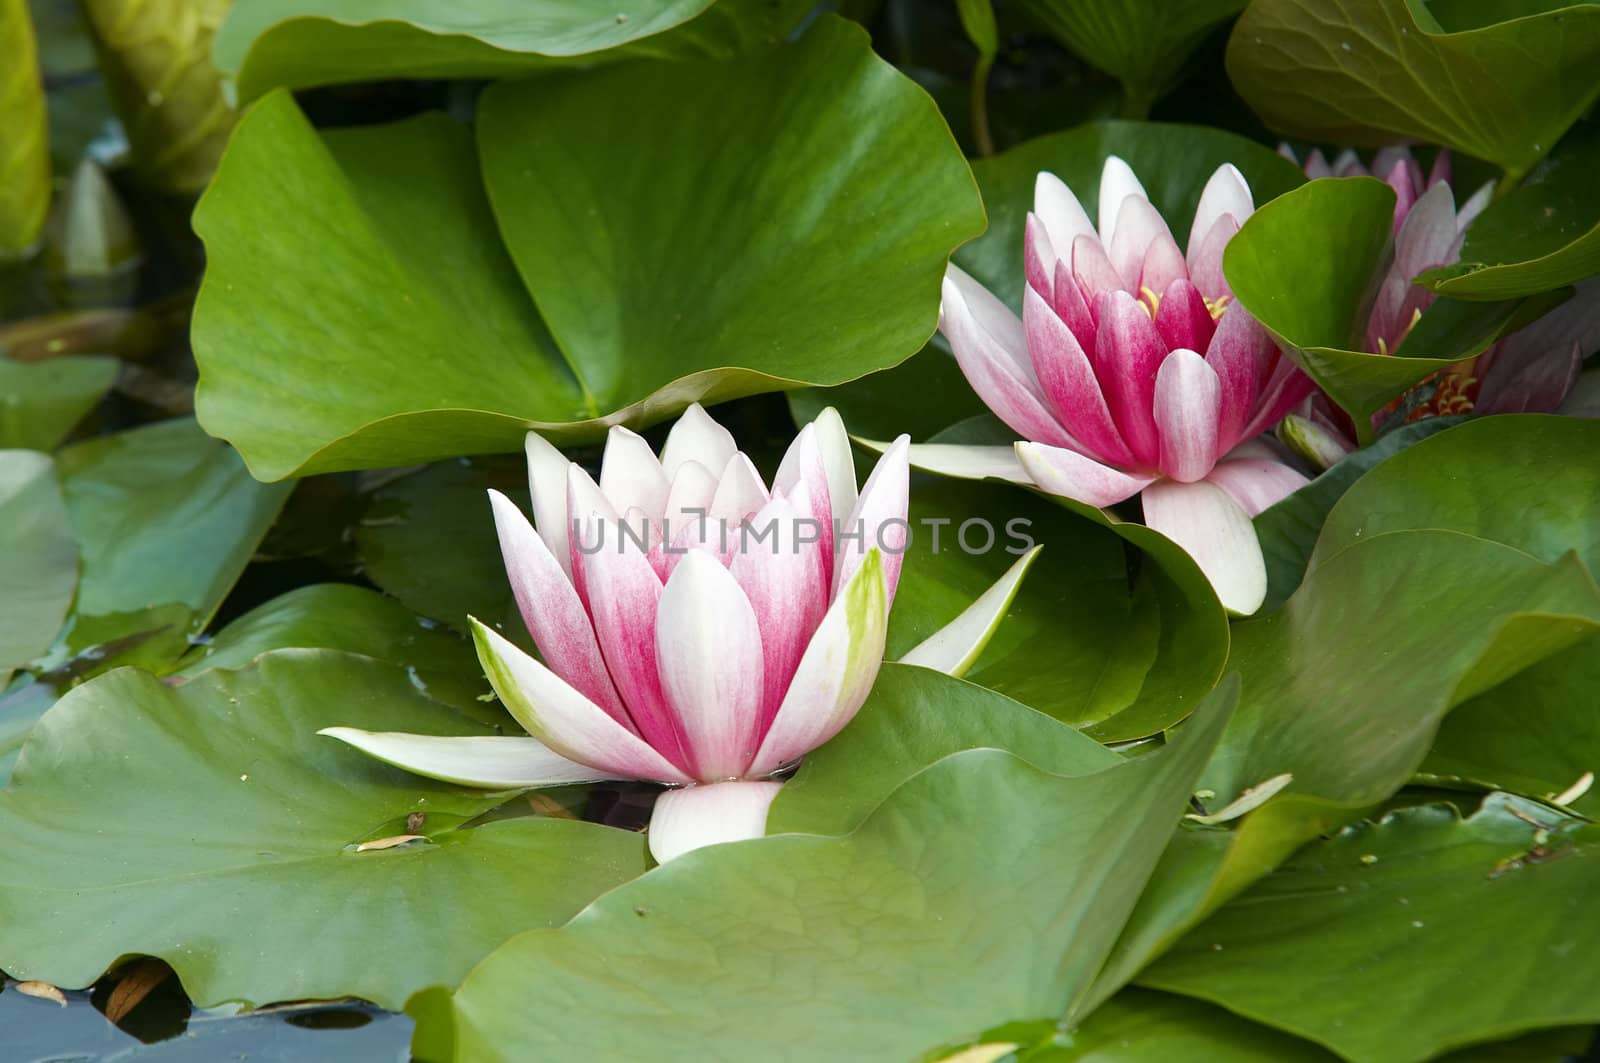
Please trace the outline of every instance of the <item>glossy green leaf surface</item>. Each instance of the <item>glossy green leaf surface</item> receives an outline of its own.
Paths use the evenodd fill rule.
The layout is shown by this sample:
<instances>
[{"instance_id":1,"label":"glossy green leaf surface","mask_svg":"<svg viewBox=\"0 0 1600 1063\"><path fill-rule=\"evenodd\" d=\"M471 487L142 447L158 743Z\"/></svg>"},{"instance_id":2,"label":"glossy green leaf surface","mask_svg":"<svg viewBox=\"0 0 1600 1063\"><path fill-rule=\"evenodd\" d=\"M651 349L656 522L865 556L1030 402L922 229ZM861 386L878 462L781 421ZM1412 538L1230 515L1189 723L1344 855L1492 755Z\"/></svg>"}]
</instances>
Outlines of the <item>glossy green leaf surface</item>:
<instances>
[{"instance_id":1,"label":"glossy green leaf surface","mask_svg":"<svg viewBox=\"0 0 1600 1063\"><path fill-rule=\"evenodd\" d=\"M1600 164L1600 122L1588 121L1577 125L1524 183L1489 206L1469 227L1459 263L1424 273L1419 281L1440 294L1457 298L1505 299L1554 289L1600 273L1600 194L1595 191L1593 176Z\"/></svg>"},{"instance_id":2,"label":"glossy green leaf surface","mask_svg":"<svg viewBox=\"0 0 1600 1063\"><path fill-rule=\"evenodd\" d=\"M1532 10L1521 0L1499 0L1479 5L1471 24L1448 33L1420 2L1395 3L1390 0L1257 0L1237 21L1228 47L1227 70L1236 89L1273 130L1313 141L1379 146L1397 140L1431 141L1497 164L1514 173L1527 173L1600 94L1600 84L1587 74L1600 59L1600 8L1583 3Z\"/></svg>"},{"instance_id":3,"label":"glossy green leaf surface","mask_svg":"<svg viewBox=\"0 0 1600 1063\"><path fill-rule=\"evenodd\" d=\"M1600 831L1571 819L1560 823L1533 807L1497 795L1466 821L1445 805L1402 810L1309 847L1201 926L1140 978L1142 983L1215 1001L1239 1013L1319 1041L1351 1060L1367 1063L1409 1063L1459 1045L1500 1038L1531 1029L1600 1020L1590 955L1600 941L1600 925L1584 911L1600 866L1593 858ZM1540 821L1551 824L1546 836L1535 837ZM1460 1006L1430 1007L1445 996Z\"/></svg>"},{"instance_id":4,"label":"glossy green leaf surface","mask_svg":"<svg viewBox=\"0 0 1600 1063\"><path fill-rule=\"evenodd\" d=\"M471 646L464 640L419 617L394 600L365 588L341 584L314 584L292 590L239 617L182 659L175 673L190 679L215 668L240 669L262 653L286 648L331 649L374 658L404 667L419 692L471 715L482 716L477 698L489 690ZM508 733L519 734L513 724Z\"/></svg>"},{"instance_id":5,"label":"glossy green leaf surface","mask_svg":"<svg viewBox=\"0 0 1600 1063\"><path fill-rule=\"evenodd\" d=\"M114 383L119 372L119 363L113 358L87 356L55 358L37 363L21 362L0 356L0 447L49 450L58 445Z\"/></svg>"},{"instance_id":6,"label":"glossy green leaf surface","mask_svg":"<svg viewBox=\"0 0 1600 1063\"><path fill-rule=\"evenodd\" d=\"M631 833L571 820L527 817L459 828L504 797L433 783L378 763L315 731L331 724L441 734L484 733L482 728L419 693L403 670L372 659L329 651L287 650L265 656L240 672L214 670L176 689L132 668L109 673L71 691L38 722L0 799L0 829L15 847L0 871L0 950L10 974L70 987L87 985L120 956L143 953L167 960L196 1001L209 1004L358 995L393 1008L423 985L459 980L479 958L520 929L562 923L598 894L644 870L643 840ZM359 843L408 833L408 818L419 811L427 840L378 851L355 852Z\"/></svg>"},{"instance_id":7,"label":"glossy green leaf surface","mask_svg":"<svg viewBox=\"0 0 1600 1063\"><path fill-rule=\"evenodd\" d=\"M637 58L675 58L726 55L746 44L777 40L804 13L806 4L791 0L630 0L601 5L578 0L546 0L534 6L514 0L465 0L447 5L412 0L245 0L236 4L217 35L216 63L235 79L241 100L249 101L274 88L396 78L484 78Z\"/></svg>"},{"instance_id":8,"label":"glossy green leaf surface","mask_svg":"<svg viewBox=\"0 0 1600 1063\"><path fill-rule=\"evenodd\" d=\"M71 606L77 579L78 553L56 475L55 465L47 455L29 450L0 450L0 604L0 689L15 669L47 649Z\"/></svg>"},{"instance_id":9,"label":"glossy green leaf surface","mask_svg":"<svg viewBox=\"0 0 1600 1063\"><path fill-rule=\"evenodd\" d=\"M904 781L945 757L973 748L1011 749L1039 767L1061 775L1085 775L1122 762L1120 757L1105 747L1035 710L981 687L912 665L884 664L867 702L842 733L806 758L799 773L781 790L768 815L768 833L847 834Z\"/></svg>"},{"instance_id":10,"label":"glossy green leaf surface","mask_svg":"<svg viewBox=\"0 0 1600 1063\"><path fill-rule=\"evenodd\" d=\"M1114 153L1130 164L1178 240L1186 239L1201 192L1212 173L1225 162L1236 165L1249 183L1257 207L1305 182L1295 164L1259 144L1225 131L1193 126L1137 122L1098 122L1039 137L993 158L974 161L973 171L979 182L990 223L983 236L960 250L957 262L1015 310L1020 308L1024 286L1024 233L1026 214L1032 207L1035 178L1040 170L1052 171L1067 184L1094 218L1104 158Z\"/></svg>"},{"instance_id":11,"label":"glossy green leaf surface","mask_svg":"<svg viewBox=\"0 0 1600 1063\"><path fill-rule=\"evenodd\" d=\"M784 835L693 852L606 896L562 930L524 935L510 941L476 969L449 1003L433 993L414 1002L419 1044L449 1048L440 1058L493 1061L582 1052L618 1057L692 1054L703 1059L913 1058L934 1046L1021 1014L1060 1014L1086 986L1185 801L1193 778L1224 721L1230 692L1215 697L1173 748L1086 776L1053 776L1002 750L974 750L945 758L900 786L852 833L843 837ZM536 972L545 991L531 1001L522 988Z\"/></svg>"},{"instance_id":12,"label":"glossy green leaf surface","mask_svg":"<svg viewBox=\"0 0 1600 1063\"><path fill-rule=\"evenodd\" d=\"M637 64L549 82L507 83L488 90L479 117L483 183L466 132L438 114L320 138L283 94L265 98L245 120L195 221L214 253L196 313L195 344L202 375L196 407L202 423L235 443L262 478L518 448L530 426L566 442L598 438L608 422L659 420L687 404L803 384L833 384L896 364L918 349L934 329L940 275L950 250L981 228L982 216L969 173L929 99L872 54L860 30L823 18L797 43L729 63ZM263 217L297 216L292 240L260 241ZM523 290L500 243L501 234L528 287ZM339 380L308 393L305 380Z\"/></svg>"},{"instance_id":13,"label":"glossy green leaf surface","mask_svg":"<svg viewBox=\"0 0 1600 1063\"><path fill-rule=\"evenodd\" d=\"M1176 82L1186 59L1211 29L1244 9L1247 0L1197 0L1176 5L1153 0L1024 0L1018 6L1080 57L1121 80L1128 101L1124 109L1136 113L1147 110L1154 99Z\"/></svg>"}]
</instances>

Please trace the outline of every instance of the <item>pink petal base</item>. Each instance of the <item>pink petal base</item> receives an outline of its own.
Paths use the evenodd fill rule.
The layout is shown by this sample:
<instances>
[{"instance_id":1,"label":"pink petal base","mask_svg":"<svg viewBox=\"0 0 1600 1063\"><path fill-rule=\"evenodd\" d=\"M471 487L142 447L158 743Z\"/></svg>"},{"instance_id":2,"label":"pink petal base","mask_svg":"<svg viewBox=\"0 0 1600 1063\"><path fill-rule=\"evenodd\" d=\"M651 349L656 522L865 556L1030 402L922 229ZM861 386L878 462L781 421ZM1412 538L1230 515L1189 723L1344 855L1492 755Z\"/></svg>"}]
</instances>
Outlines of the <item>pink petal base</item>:
<instances>
[{"instance_id":1,"label":"pink petal base","mask_svg":"<svg viewBox=\"0 0 1600 1063\"><path fill-rule=\"evenodd\" d=\"M699 848L709 845L758 838L765 834L768 810L783 783L767 781L732 781L690 786L666 791L659 796L653 811L648 833L651 855L661 864Z\"/></svg>"}]
</instances>

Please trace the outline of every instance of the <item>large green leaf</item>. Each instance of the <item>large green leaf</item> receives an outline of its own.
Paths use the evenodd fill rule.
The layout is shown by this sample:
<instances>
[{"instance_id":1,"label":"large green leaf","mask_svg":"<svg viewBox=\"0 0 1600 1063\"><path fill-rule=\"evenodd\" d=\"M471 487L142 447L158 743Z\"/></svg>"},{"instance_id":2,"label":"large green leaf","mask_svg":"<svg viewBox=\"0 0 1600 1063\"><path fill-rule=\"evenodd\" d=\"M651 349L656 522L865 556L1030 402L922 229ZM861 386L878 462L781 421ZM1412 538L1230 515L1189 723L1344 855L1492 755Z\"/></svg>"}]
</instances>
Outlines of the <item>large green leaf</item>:
<instances>
[{"instance_id":1,"label":"large green leaf","mask_svg":"<svg viewBox=\"0 0 1600 1063\"><path fill-rule=\"evenodd\" d=\"M491 716L478 710L478 697L490 691L470 644L375 591L345 584L317 584L294 589L244 614L181 659L174 673L189 679L216 668L239 669L262 653L285 648L334 649L387 661L406 669L414 686L428 697L480 718ZM520 734L513 724L506 733Z\"/></svg>"},{"instance_id":2,"label":"large green leaf","mask_svg":"<svg viewBox=\"0 0 1600 1063\"><path fill-rule=\"evenodd\" d=\"M1502 335L1526 322L1528 313L1547 308L1545 299L1532 307L1519 300L1491 302L1435 301L1405 339L1401 355L1362 351L1375 278L1390 262L1394 193L1386 184L1370 177L1314 180L1258 210L1230 242L1224 254L1224 270L1237 298L1276 338L1330 397L1351 414L1360 434L1368 435L1371 416L1407 389L1453 363L1479 354Z\"/></svg>"},{"instance_id":3,"label":"large green leaf","mask_svg":"<svg viewBox=\"0 0 1600 1063\"><path fill-rule=\"evenodd\" d=\"M46 104L37 55L37 48L27 0L0 0L0 264L31 250L47 217L51 191Z\"/></svg>"},{"instance_id":4,"label":"large green leaf","mask_svg":"<svg viewBox=\"0 0 1600 1063\"><path fill-rule=\"evenodd\" d=\"M1430 417L1401 427L1380 437L1376 442L1351 453L1303 487L1261 513L1253 520L1266 562L1269 582L1267 597L1261 611L1270 612L1285 601L1300 584L1329 510L1363 474L1407 447L1458 422L1457 418Z\"/></svg>"},{"instance_id":5,"label":"large green leaf","mask_svg":"<svg viewBox=\"0 0 1600 1063\"><path fill-rule=\"evenodd\" d=\"M1446 1049L1544 1027L1600 1021L1600 996L1592 955L1600 943L1600 926L1585 902L1600 885L1600 829L1570 819L1557 823L1535 806L1494 795L1468 820L1443 804L1405 809L1310 847L1204 923L1140 978L1143 984L1213 1000L1240 1014L1312 1038L1359 1063L1411 1063Z\"/></svg>"},{"instance_id":6,"label":"large green leaf","mask_svg":"<svg viewBox=\"0 0 1600 1063\"><path fill-rule=\"evenodd\" d=\"M0 356L0 446L42 450L53 450L116 381L120 365L115 358L88 356L51 358L39 363L21 362Z\"/></svg>"},{"instance_id":7,"label":"large green leaf","mask_svg":"<svg viewBox=\"0 0 1600 1063\"><path fill-rule=\"evenodd\" d=\"M644 870L644 844L638 835L573 820L522 817L461 830L462 823L504 796L452 788L382 765L314 732L330 724L441 734L483 733L482 728L418 693L404 670L371 659L330 651L286 650L264 656L239 673L217 669L175 689L134 668L118 670L70 691L36 726L0 799L0 830L9 853L0 872L0 952L11 975L72 987L87 985L120 956L143 953L167 960L202 1005L357 995L393 1008L423 985L457 981L487 952L519 930L562 923L595 896ZM378 851L356 852L356 843L416 832L429 840ZM408 818L423 812L421 827L408 831Z\"/></svg>"},{"instance_id":8,"label":"large green leaf","mask_svg":"<svg viewBox=\"0 0 1600 1063\"><path fill-rule=\"evenodd\" d=\"M1408 529L1448 528L1509 545L1550 563L1574 550L1591 574L1600 573L1600 525L1594 518L1600 507L1600 469L1593 458L1600 449L1600 421L1526 413L1473 419L1429 438L1388 460L1353 486L1332 510L1310 565L1315 567L1346 543Z\"/></svg>"},{"instance_id":9,"label":"large green leaf","mask_svg":"<svg viewBox=\"0 0 1600 1063\"><path fill-rule=\"evenodd\" d=\"M1186 800L1193 778L1226 716L1232 688L1214 697L1172 748L1083 777L1054 776L1000 750L976 750L949 756L905 782L848 836L783 835L690 853L605 896L562 930L521 935L494 953L470 975L452 1000L433 992L412 1003L420 1025L415 1049L423 1058L489 1061L552 1057L747 1059L906 1058L1021 1014L1061 1014L1087 985Z\"/></svg>"},{"instance_id":10,"label":"large green leaf","mask_svg":"<svg viewBox=\"0 0 1600 1063\"><path fill-rule=\"evenodd\" d=\"M1303 183L1304 176L1292 162L1255 142L1220 130L1192 126L1134 122L1098 122L1034 139L991 159L976 160L973 166L991 222L984 235L961 249L957 262L1015 310L1020 308L1024 287L1024 231L1026 214L1032 207L1034 182L1038 171L1049 170L1064 180L1093 216L1104 159L1114 153L1130 164L1178 239L1186 238L1202 189L1215 168L1232 162L1248 180L1258 206Z\"/></svg>"},{"instance_id":11,"label":"large green leaf","mask_svg":"<svg viewBox=\"0 0 1600 1063\"><path fill-rule=\"evenodd\" d=\"M825 17L798 42L732 62L634 64L548 81L500 84L487 91L479 115L483 173L506 244L553 335L547 334L498 241L466 132L437 114L392 126L317 136L282 93L262 100L242 124L195 220L213 258L196 310L194 342L202 370L197 407L207 429L234 441L263 478L517 448L530 426L566 442L598 438L607 423L657 421L696 399L713 401L801 384L833 384L896 364L919 348L934 328L940 275L949 251L983 224L970 176L931 100L874 55L859 28ZM274 219L297 218L288 234Z\"/></svg>"},{"instance_id":12,"label":"large green leaf","mask_svg":"<svg viewBox=\"0 0 1600 1063\"><path fill-rule=\"evenodd\" d=\"M1526 173L1554 145L1600 93L1600 82L1589 75L1600 60L1600 8L1583 2L1531 12L1525 0L1491 0L1477 5L1477 24L1447 33L1417 0L1255 0L1236 23L1226 59L1234 86L1271 128L1313 141L1381 145L1401 138L1434 142L1495 163L1516 174Z\"/></svg>"},{"instance_id":13,"label":"large green leaf","mask_svg":"<svg viewBox=\"0 0 1600 1063\"><path fill-rule=\"evenodd\" d=\"M1243 10L1248 0L1197 0L1176 4L1153 0L1023 0L1017 5L1085 61L1115 76L1124 86L1126 114L1146 114L1154 100L1177 82L1187 58L1213 27Z\"/></svg>"},{"instance_id":14,"label":"large green leaf","mask_svg":"<svg viewBox=\"0 0 1600 1063\"><path fill-rule=\"evenodd\" d=\"M534 6L522 0L459 0L449 5L412 0L240 0L218 32L214 56L219 66L234 78L241 99L249 102L272 88L397 78L484 78L640 57L682 58L703 55L725 55L746 44L779 39L809 6L807 0L628 0L605 4L576 0L546 0Z\"/></svg>"},{"instance_id":15,"label":"large green leaf","mask_svg":"<svg viewBox=\"0 0 1600 1063\"><path fill-rule=\"evenodd\" d=\"M1034 710L988 690L924 668L885 663L866 703L843 732L806 758L799 773L780 792L768 815L769 833L847 834L904 781L945 757L968 749L995 748L1016 751L1037 766L1060 775L1085 775L1119 763L1121 758L1104 746Z\"/></svg>"},{"instance_id":16,"label":"large green leaf","mask_svg":"<svg viewBox=\"0 0 1600 1063\"><path fill-rule=\"evenodd\" d=\"M190 611L196 633L210 618L243 569L289 494L290 484L264 485L252 479L237 455L225 445L204 435L191 419L177 419L90 440L64 449L58 456L63 492L82 558L82 573L74 610L78 617L136 612L153 606L178 605Z\"/></svg>"},{"instance_id":17,"label":"large green leaf","mask_svg":"<svg viewBox=\"0 0 1600 1063\"><path fill-rule=\"evenodd\" d=\"M78 556L53 464L48 455L26 450L0 450L0 690L4 687L13 671L47 649L70 609L76 584Z\"/></svg>"},{"instance_id":18,"label":"large green leaf","mask_svg":"<svg viewBox=\"0 0 1600 1063\"><path fill-rule=\"evenodd\" d=\"M1600 640L1593 637L1502 683L1455 709L1445 721L1419 771L1448 784L1477 784L1544 798L1558 795L1600 765L1600 719L1592 709L1594 691L1600 688ZM1590 817L1600 811L1600 791L1591 788L1572 802L1574 807Z\"/></svg>"},{"instance_id":19,"label":"large green leaf","mask_svg":"<svg viewBox=\"0 0 1600 1063\"><path fill-rule=\"evenodd\" d=\"M1443 295L1459 298L1507 299L1557 288L1600 273L1600 197L1592 178L1600 164L1600 123L1592 120L1576 126L1549 157L1542 162L1525 183L1489 206L1469 227L1458 263L1422 274L1420 282Z\"/></svg>"}]
</instances>

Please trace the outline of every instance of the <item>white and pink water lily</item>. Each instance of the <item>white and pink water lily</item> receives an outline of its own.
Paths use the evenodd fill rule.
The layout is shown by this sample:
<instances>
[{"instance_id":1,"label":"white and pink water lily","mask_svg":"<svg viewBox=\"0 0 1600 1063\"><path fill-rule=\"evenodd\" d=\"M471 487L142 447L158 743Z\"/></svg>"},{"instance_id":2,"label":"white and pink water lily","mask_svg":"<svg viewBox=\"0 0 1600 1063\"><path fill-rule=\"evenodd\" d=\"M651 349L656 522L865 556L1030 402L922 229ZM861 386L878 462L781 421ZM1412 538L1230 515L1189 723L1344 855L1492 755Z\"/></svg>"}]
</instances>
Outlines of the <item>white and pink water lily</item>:
<instances>
[{"instance_id":1,"label":"white and pink water lily","mask_svg":"<svg viewBox=\"0 0 1600 1063\"><path fill-rule=\"evenodd\" d=\"M865 700L879 671L909 528L907 443L903 437L890 447L858 493L846 429L831 408L800 431L769 486L729 433L696 404L674 425L659 456L635 432L611 428L598 482L535 433L526 438L535 527L504 494L489 492L511 588L542 662L478 620L471 621L480 660L498 697L529 737L438 737L332 728L322 731L384 761L425 776L468 786L513 789L612 779L646 780L672 787L658 798L648 835L652 852L660 862L707 844L760 836L782 772L845 727ZM958 674L976 656L1009 604L1029 558L1025 558L962 615L903 659Z\"/></svg>"},{"instance_id":2,"label":"white and pink water lily","mask_svg":"<svg viewBox=\"0 0 1600 1063\"><path fill-rule=\"evenodd\" d=\"M953 264L945 277L940 326L966 378L991 410L1022 438L1013 446L913 446L912 464L951 475L1000 477L1102 508L1140 495L1145 523L1185 548L1208 577L1225 607L1236 614L1254 613L1266 594L1266 568L1250 518L1307 481L1264 444L1246 445L1307 395L1313 385L1234 299L1221 268L1224 247L1254 209L1250 187L1235 166L1223 165L1202 191L1185 250L1181 249L1129 165L1115 156L1108 158L1101 177L1097 224L1059 177L1040 172L1025 235L1026 282L1020 319L1003 301Z\"/></svg>"},{"instance_id":3,"label":"white and pink water lily","mask_svg":"<svg viewBox=\"0 0 1600 1063\"><path fill-rule=\"evenodd\" d=\"M1392 146L1376 152L1370 170L1349 150L1330 163L1318 152L1311 153L1304 167L1308 178L1378 176L1395 190L1394 256L1379 285L1366 330L1366 349L1373 354L1395 355L1437 295L1414 281L1422 272L1459 262L1468 227L1491 201L1493 184L1485 184L1458 208L1451 184L1451 154L1441 149L1427 174L1407 147ZM1557 411L1577 382L1584 356L1600 346L1600 278L1579 283L1575 297L1473 358L1449 367L1374 416L1373 428L1399 413L1409 421L1431 416ZM1316 466L1325 467L1355 449L1357 433L1348 416L1317 394L1284 420L1280 436Z\"/></svg>"}]
</instances>

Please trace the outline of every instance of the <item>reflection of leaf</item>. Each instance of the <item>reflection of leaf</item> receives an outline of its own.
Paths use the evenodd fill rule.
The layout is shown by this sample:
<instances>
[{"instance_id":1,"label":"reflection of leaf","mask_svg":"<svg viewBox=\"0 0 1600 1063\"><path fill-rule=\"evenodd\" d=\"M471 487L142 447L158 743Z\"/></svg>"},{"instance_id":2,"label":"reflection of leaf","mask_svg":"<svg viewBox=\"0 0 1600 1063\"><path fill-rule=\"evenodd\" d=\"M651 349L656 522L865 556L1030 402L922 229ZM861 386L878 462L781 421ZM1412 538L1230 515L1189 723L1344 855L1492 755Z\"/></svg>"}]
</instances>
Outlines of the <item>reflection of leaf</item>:
<instances>
[{"instance_id":1,"label":"reflection of leaf","mask_svg":"<svg viewBox=\"0 0 1600 1063\"><path fill-rule=\"evenodd\" d=\"M1479 4L1479 23L1460 32L1444 33L1421 3L1392 0L1255 0L1236 23L1228 48L1227 67L1234 86L1271 128L1309 140L1379 146L1399 138L1434 142L1523 174L1551 148L1600 93L1600 82L1590 75L1600 59L1600 8L1586 3L1530 14L1526 0L1494 0Z\"/></svg>"},{"instance_id":2,"label":"reflection of leaf","mask_svg":"<svg viewBox=\"0 0 1600 1063\"><path fill-rule=\"evenodd\" d=\"M457 980L486 952L521 929L562 923L599 893L644 870L644 843L634 834L573 820L521 817L462 831L459 824L496 804L504 796L450 788L376 763L314 732L330 724L442 734L483 733L481 728L417 692L404 671L379 661L328 651L287 650L265 656L239 673L216 670L174 689L132 668L105 675L68 693L37 725L0 800L0 832L11 847L0 871L0 950L11 974L85 986L121 955L146 954L167 960L200 1004L362 996L394 1008L420 986ZM420 811L430 844L356 855L355 844L405 832L409 814Z\"/></svg>"},{"instance_id":3,"label":"reflection of leaf","mask_svg":"<svg viewBox=\"0 0 1600 1063\"><path fill-rule=\"evenodd\" d=\"M0 447L16 447L45 450L54 448L99 400L116 380L120 366L116 359L94 356L58 357L35 363L15 361L0 355Z\"/></svg>"},{"instance_id":4,"label":"reflection of leaf","mask_svg":"<svg viewBox=\"0 0 1600 1063\"><path fill-rule=\"evenodd\" d=\"M690 853L602 897L568 927L519 935L478 965L451 1000L433 992L412 1003L426 1056L459 1060L556 1058L913 1059L935 1046L1021 1015L1071 1015L1187 800L1195 772L1209 751L1237 687L1230 684L1207 700L1169 748L1089 775L1055 776L997 749L957 753L910 777L847 836L782 835Z\"/></svg>"},{"instance_id":5,"label":"reflection of leaf","mask_svg":"<svg viewBox=\"0 0 1600 1063\"><path fill-rule=\"evenodd\" d=\"M84 0L103 56L103 66L133 152L134 163L145 179L162 188L182 192L197 192L212 174L235 119L222 93L220 78L211 61L211 41L217 27L233 0Z\"/></svg>"},{"instance_id":6,"label":"reflection of leaf","mask_svg":"<svg viewBox=\"0 0 1600 1063\"><path fill-rule=\"evenodd\" d=\"M401 78L487 78L645 57L660 58L725 57L745 45L779 40L811 5L809 0L626 0L601 6L590 0L544 0L533 6L522 0L354 0L248 0L236 4L217 35L216 62L236 80L241 100L250 101L273 88Z\"/></svg>"},{"instance_id":7,"label":"reflection of leaf","mask_svg":"<svg viewBox=\"0 0 1600 1063\"><path fill-rule=\"evenodd\" d=\"M1121 80L1128 100L1124 113L1144 114L1155 100L1177 81L1186 60L1213 27L1241 11L1248 0L1185 0L1179 4L1157 0L1022 0L1017 4L1084 60Z\"/></svg>"},{"instance_id":8,"label":"reflection of leaf","mask_svg":"<svg viewBox=\"0 0 1600 1063\"><path fill-rule=\"evenodd\" d=\"M70 608L77 579L77 553L52 460L44 454L22 450L0 450L0 689L4 688L11 672L47 649Z\"/></svg>"},{"instance_id":9,"label":"reflection of leaf","mask_svg":"<svg viewBox=\"0 0 1600 1063\"><path fill-rule=\"evenodd\" d=\"M1577 126L1523 184L1488 207L1469 227L1459 263L1424 273L1418 280L1441 295L1474 299L1505 299L1554 289L1600 273L1600 197L1593 178L1600 166L1600 122L1590 120Z\"/></svg>"},{"instance_id":10,"label":"reflection of leaf","mask_svg":"<svg viewBox=\"0 0 1600 1063\"><path fill-rule=\"evenodd\" d=\"M930 100L873 54L861 30L828 16L797 41L736 62L630 64L552 81L502 83L489 89L479 110L483 173L465 131L440 115L317 137L285 93L262 100L243 122L195 219L212 257L196 311L194 338L201 374L196 407L208 429L235 442L261 477L394 464L519 447L529 426L567 442L598 438L609 421L658 421L696 399L714 401L806 383L833 384L896 364L920 348L935 326L939 277L950 250L982 225L970 174ZM517 282L495 231L495 219L527 288ZM275 221L288 215L298 222L288 234Z\"/></svg>"},{"instance_id":11,"label":"reflection of leaf","mask_svg":"<svg viewBox=\"0 0 1600 1063\"><path fill-rule=\"evenodd\" d=\"M45 100L37 58L37 51L27 0L0 0L0 263L31 249L44 223L50 201L50 167Z\"/></svg>"},{"instance_id":12,"label":"reflection of leaf","mask_svg":"<svg viewBox=\"0 0 1600 1063\"><path fill-rule=\"evenodd\" d=\"M1428 1058L1443 1049L1547 1027L1600 1021L1592 955L1600 945L1600 924L1587 916L1583 902L1600 888L1600 828L1569 820L1540 837L1528 819L1556 823L1547 813L1497 794L1468 820L1442 804L1406 809L1309 847L1203 924L1140 978L1141 983L1214 1001L1241 1015L1314 1039L1352 1060L1392 1063ZM1537 971L1537 977L1507 977L1516 971ZM1451 1007L1426 1006L1448 997Z\"/></svg>"}]
</instances>

